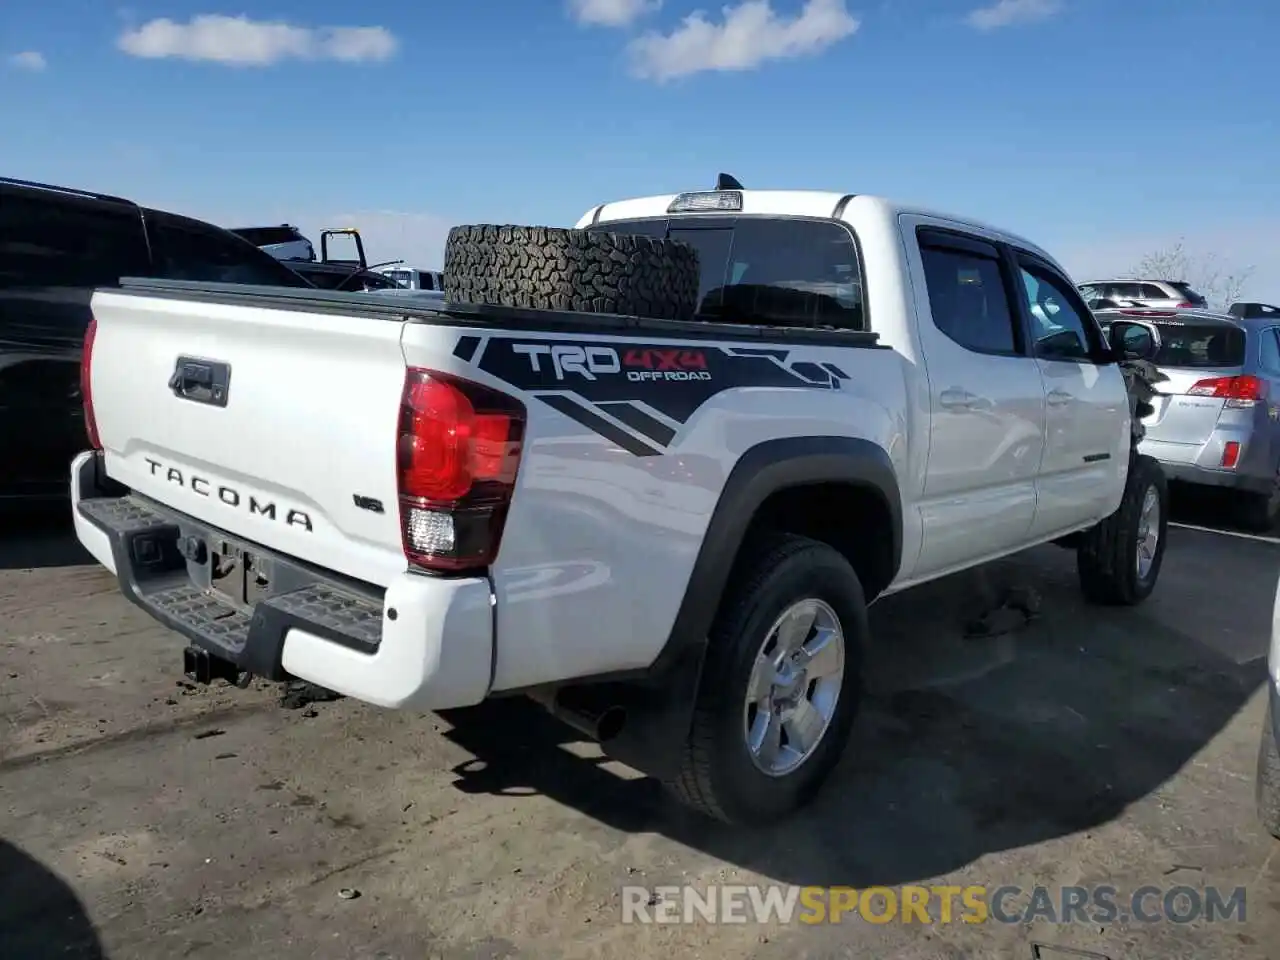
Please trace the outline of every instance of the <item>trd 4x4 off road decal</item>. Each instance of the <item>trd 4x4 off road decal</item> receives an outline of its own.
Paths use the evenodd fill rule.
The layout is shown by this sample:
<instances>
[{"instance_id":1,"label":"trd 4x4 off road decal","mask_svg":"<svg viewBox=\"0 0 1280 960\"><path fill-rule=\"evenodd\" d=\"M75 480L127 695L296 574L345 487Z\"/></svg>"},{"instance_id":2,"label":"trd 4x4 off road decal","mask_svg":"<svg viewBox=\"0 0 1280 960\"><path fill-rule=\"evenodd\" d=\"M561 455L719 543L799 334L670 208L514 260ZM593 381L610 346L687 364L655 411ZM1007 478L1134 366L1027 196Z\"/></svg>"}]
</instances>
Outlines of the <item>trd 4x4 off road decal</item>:
<instances>
[{"instance_id":1,"label":"trd 4x4 off road decal","mask_svg":"<svg viewBox=\"0 0 1280 960\"><path fill-rule=\"evenodd\" d=\"M745 348L630 341L582 341L467 335L459 338L454 355L520 390L531 393L550 406L640 457L662 453L697 409L718 392L748 386L836 389L850 377L833 364L788 360L791 351L784 348Z\"/></svg>"}]
</instances>

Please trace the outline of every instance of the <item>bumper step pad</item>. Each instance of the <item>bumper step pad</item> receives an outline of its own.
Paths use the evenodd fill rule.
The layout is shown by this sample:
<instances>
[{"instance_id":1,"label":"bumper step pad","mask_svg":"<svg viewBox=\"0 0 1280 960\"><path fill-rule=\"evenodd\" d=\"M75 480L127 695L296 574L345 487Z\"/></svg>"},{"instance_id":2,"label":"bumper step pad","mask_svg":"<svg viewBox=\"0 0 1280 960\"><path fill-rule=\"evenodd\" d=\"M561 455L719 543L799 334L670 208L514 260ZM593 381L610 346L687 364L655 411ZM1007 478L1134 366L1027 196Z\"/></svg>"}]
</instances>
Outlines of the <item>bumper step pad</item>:
<instances>
[{"instance_id":1,"label":"bumper step pad","mask_svg":"<svg viewBox=\"0 0 1280 960\"><path fill-rule=\"evenodd\" d=\"M245 671L273 679L285 679L279 660L285 636L290 629L300 629L369 655L377 651L382 633L382 603L324 581L293 560L251 546L256 555L270 559L284 573L287 589L267 596L248 611L187 578L187 564L177 549L178 536L195 534L205 540L236 540L189 518L171 514L135 496L84 499L78 504L82 515L111 536L121 587L129 599L212 655L229 661Z\"/></svg>"}]
</instances>

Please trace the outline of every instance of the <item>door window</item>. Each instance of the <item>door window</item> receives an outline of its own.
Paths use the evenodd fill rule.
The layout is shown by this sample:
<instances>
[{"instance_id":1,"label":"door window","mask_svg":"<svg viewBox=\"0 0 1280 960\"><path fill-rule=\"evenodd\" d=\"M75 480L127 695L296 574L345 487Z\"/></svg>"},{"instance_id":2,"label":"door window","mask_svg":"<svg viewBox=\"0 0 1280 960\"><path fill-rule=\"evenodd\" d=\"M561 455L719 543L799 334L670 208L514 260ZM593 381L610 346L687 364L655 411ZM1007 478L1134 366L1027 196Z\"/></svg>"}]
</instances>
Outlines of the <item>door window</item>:
<instances>
[{"instance_id":1,"label":"door window","mask_svg":"<svg viewBox=\"0 0 1280 960\"><path fill-rule=\"evenodd\" d=\"M1094 354L1088 328L1092 319L1086 319L1085 311L1077 308L1077 300L1067 293L1067 286L1046 271L1023 266L1020 270L1025 306L1030 316L1035 356L1044 359L1089 362Z\"/></svg>"},{"instance_id":2,"label":"door window","mask_svg":"<svg viewBox=\"0 0 1280 960\"><path fill-rule=\"evenodd\" d=\"M1277 338L1277 328L1268 328L1261 331L1259 335L1260 341L1260 365L1271 374L1280 376L1280 342Z\"/></svg>"},{"instance_id":3,"label":"door window","mask_svg":"<svg viewBox=\"0 0 1280 960\"><path fill-rule=\"evenodd\" d=\"M998 260L967 251L922 246L921 253L926 279L927 293L934 325L951 340L970 351L992 354L1017 354L1017 346L1013 317Z\"/></svg>"}]
</instances>

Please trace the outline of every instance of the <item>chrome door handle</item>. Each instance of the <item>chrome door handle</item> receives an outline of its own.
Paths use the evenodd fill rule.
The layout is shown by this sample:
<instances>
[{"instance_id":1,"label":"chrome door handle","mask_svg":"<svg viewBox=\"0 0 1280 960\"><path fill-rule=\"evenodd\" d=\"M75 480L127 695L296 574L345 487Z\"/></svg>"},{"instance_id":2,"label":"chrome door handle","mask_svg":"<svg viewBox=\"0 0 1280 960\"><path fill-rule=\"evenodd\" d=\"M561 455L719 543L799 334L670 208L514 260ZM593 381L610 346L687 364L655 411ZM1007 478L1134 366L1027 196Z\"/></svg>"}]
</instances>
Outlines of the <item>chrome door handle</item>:
<instances>
[{"instance_id":1,"label":"chrome door handle","mask_svg":"<svg viewBox=\"0 0 1280 960\"><path fill-rule=\"evenodd\" d=\"M965 410L972 409L978 405L979 398L965 390L953 388L942 392L939 397L940 406L948 409Z\"/></svg>"},{"instance_id":2,"label":"chrome door handle","mask_svg":"<svg viewBox=\"0 0 1280 960\"><path fill-rule=\"evenodd\" d=\"M1062 406L1073 402L1075 398L1071 393L1059 390L1053 390L1048 393L1047 398L1050 406Z\"/></svg>"}]
</instances>

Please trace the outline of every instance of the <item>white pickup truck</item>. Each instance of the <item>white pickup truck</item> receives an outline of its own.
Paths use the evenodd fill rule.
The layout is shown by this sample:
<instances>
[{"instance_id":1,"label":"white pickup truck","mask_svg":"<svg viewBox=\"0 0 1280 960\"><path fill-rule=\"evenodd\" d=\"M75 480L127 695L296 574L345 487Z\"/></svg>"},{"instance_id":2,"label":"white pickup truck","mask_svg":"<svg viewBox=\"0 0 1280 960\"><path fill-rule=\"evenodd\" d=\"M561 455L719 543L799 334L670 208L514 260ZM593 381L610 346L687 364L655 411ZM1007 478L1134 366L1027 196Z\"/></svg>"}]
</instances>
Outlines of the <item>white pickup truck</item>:
<instances>
[{"instance_id":1,"label":"white pickup truck","mask_svg":"<svg viewBox=\"0 0 1280 960\"><path fill-rule=\"evenodd\" d=\"M71 467L78 539L117 577L126 596L185 638L185 669L198 679L300 678L376 705L424 711L473 705L497 695L530 695L702 811L729 822L770 822L811 799L839 758L857 710L867 604L882 596L1052 540L1076 550L1083 591L1098 603L1137 604L1154 588L1165 546L1165 483L1157 464L1132 452L1130 403L1118 359L1149 356L1158 335L1142 321L1116 323L1107 341L1064 270L1033 243L991 227L862 195L722 189L601 204L574 228L455 227L447 244L444 303L426 306L369 295L137 280L94 295L81 384L92 446Z\"/></svg>"}]
</instances>

